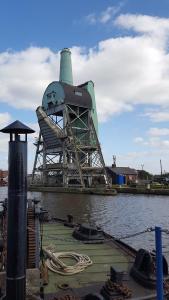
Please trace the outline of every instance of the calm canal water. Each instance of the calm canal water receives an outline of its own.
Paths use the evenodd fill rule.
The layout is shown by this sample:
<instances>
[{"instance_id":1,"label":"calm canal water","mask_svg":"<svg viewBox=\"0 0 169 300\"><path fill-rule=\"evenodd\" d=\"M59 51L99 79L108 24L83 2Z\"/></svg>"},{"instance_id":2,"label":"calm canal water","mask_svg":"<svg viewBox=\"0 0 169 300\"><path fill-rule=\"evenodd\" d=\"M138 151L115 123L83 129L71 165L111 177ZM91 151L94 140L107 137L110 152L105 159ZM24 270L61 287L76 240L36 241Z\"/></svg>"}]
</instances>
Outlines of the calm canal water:
<instances>
[{"instance_id":1,"label":"calm canal water","mask_svg":"<svg viewBox=\"0 0 169 300\"><path fill-rule=\"evenodd\" d=\"M165 196L152 196L142 195L120 194L116 196L83 195L73 194L40 193L31 193L29 192L27 197L41 199L42 206L49 211L50 215L61 218L65 218L67 214L72 214L76 222L89 222L100 226L107 232L117 237L123 236L141 231L149 227L160 226L165 229L169 229L169 197ZM137 248L144 247L151 250L154 249L154 233L146 233L146 234L126 239L125 242ZM169 258L169 235L163 234L163 250ZM4 199L7 195L7 188L3 186L0 190L0 200Z\"/></svg>"}]
</instances>

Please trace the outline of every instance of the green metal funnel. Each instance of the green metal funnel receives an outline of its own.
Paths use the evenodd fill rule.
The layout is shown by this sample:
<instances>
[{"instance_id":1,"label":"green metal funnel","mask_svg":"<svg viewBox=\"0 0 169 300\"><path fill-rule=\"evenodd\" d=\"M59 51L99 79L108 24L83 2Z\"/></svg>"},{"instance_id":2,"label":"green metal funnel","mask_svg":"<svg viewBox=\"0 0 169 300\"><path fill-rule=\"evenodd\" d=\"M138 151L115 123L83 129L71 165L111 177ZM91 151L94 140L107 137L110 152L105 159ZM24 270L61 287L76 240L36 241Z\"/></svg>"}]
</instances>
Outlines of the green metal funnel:
<instances>
[{"instance_id":1,"label":"green metal funnel","mask_svg":"<svg viewBox=\"0 0 169 300\"><path fill-rule=\"evenodd\" d=\"M64 48L61 52L60 69L60 74L59 81L66 83L70 85L73 85L73 80L72 69L71 56L71 52L68 48Z\"/></svg>"}]
</instances>

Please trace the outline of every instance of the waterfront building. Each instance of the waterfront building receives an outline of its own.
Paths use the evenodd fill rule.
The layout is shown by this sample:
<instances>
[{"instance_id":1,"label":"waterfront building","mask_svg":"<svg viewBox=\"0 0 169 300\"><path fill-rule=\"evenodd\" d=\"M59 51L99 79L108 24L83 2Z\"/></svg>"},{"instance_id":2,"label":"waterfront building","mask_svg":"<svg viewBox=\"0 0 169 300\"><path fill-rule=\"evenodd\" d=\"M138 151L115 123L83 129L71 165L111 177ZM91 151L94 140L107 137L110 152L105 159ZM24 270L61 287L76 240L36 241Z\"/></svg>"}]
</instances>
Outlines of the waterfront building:
<instances>
[{"instance_id":1,"label":"waterfront building","mask_svg":"<svg viewBox=\"0 0 169 300\"><path fill-rule=\"evenodd\" d=\"M119 167L113 166L111 167L107 167L107 171L111 179L112 184L117 184L121 185L125 184L136 183L138 178L138 174L137 170L134 169L129 167Z\"/></svg>"},{"instance_id":2,"label":"waterfront building","mask_svg":"<svg viewBox=\"0 0 169 300\"><path fill-rule=\"evenodd\" d=\"M7 185L8 179L8 172L9 171L0 169L0 186L2 186Z\"/></svg>"}]
</instances>

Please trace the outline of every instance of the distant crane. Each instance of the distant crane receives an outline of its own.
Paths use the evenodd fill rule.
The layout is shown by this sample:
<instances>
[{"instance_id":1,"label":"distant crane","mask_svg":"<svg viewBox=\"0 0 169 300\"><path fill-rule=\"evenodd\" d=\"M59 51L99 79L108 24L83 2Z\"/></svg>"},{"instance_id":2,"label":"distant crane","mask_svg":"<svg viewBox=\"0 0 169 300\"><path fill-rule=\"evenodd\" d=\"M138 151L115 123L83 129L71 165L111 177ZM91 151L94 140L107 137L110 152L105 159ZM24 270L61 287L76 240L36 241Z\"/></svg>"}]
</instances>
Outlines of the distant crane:
<instances>
[{"instance_id":1,"label":"distant crane","mask_svg":"<svg viewBox=\"0 0 169 300\"><path fill-rule=\"evenodd\" d=\"M110 186L109 178L107 172L103 156L98 138L98 125L96 105L95 100L94 83L89 81L77 86L73 85L73 80L71 58L71 52L68 48L64 48L61 52L60 71L59 81L54 81L49 84L44 93L42 101L42 105L38 107L36 111L40 130L39 137L35 140L36 151L32 175L32 184L38 184L44 186L55 186L67 188L76 187L88 188L102 185L105 187Z\"/></svg>"},{"instance_id":2,"label":"distant crane","mask_svg":"<svg viewBox=\"0 0 169 300\"><path fill-rule=\"evenodd\" d=\"M160 160L160 165L161 173L161 177L163 175L162 164L161 158Z\"/></svg>"},{"instance_id":3,"label":"distant crane","mask_svg":"<svg viewBox=\"0 0 169 300\"><path fill-rule=\"evenodd\" d=\"M116 155L113 155L113 167L116 167Z\"/></svg>"}]
</instances>

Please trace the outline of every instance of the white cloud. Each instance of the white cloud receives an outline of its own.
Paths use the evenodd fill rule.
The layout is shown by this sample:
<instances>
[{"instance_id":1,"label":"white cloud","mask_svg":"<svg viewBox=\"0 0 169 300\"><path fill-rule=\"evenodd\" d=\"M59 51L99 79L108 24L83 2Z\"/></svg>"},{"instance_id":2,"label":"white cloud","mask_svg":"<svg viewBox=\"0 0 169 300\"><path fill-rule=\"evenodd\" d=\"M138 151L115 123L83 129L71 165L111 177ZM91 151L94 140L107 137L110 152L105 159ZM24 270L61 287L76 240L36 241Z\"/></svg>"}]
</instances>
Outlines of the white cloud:
<instances>
[{"instance_id":1,"label":"white cloud","mask_svg":"<svg viewBox=\"0 0 169 300\"><path fill-rule=\"evenodd\" d=\"M134 142L140 144L138 145L147 146L146 150L147 149L154 149L158 150L162 149L166 150L165 149L169 148L169 139L163 139L162 137L169 135L169 132L167 132L167 129L161 130L156 128L156 130L154 127L154 131L152 128L152 130L150 129L147 133L149 136L147 138L137 137L134 139Z\"/></svg>"},{"instance_id":2,"label":"white cloud","mask_svg":"<svg viewBox=\"0 0 169 300\"><path fill-rule=\"evenodd\" d=\"M38 123L29 123L26 125L35 130L35 133L28 135L28 162L29 160L28 167L28 171L29 173L32 171L32 167L34 160L36 147L32 144L35 142L35 138L37 138L38 137L39 129ZM9 136L8 134L0 133L0 163L1 161L0 168L3 169L7 169L8 163L8 148ZM5 114L0 114L0 128L4 128L3 127L8 125L9 122L12 122L12 118L11 117L8 113L3 113Z\"/></svg>"},{"instance_id":3,"label":"white cloud","mask_svg":"<svg viewBox=\"0 0 169 300\"><path fill-rule=\"evenodd\" d=\"M72 47L72 55L74 79L74 84L79 84L91 79L95 82L96 99L99 117L99 121L105 121L113 115L125 112L132 111L137 104L146 104L168 110L169 106L169 56L167 47L166 38L169 32L169 19L163 19L147 16L123 15L115 20L117 24L128 29L133 28L140 33L135 36L127 36L108 39L99 43L96 48L91 48L87 50L83 48L77 47ZM46 86L52 81L58 79L59 69L59 53L55 53L47 48L32 47L20 52L6 52L0 53L0 102L5 102L12 106L19 108L34 109L40 104ZM160 112L149 112L145 115L153 119L159 120L169 117L168 113ZM165 34L154 37L154 31L164 32ZM149 25L146 34L143 25L144 21Z\"/></svg>"},{"instance_id":4,"label":"white cloud","mask_svg":"<svg viewBox=\"0 0 169 300\"><path fill-rule=\"evenodd\" d=\"M137 143L140 144L138 143L143 143L144 139L141 137L136 137L135 139L134 137L134 141L137 145Z\"/></svg>"},{"instance_id":5,"label":"white cloud","mask_svg":"<svg viewBox=\"0 0 169 300\"><path fill-rule=\"evenodd\" d=\"M121 9L124 4L123 2L120 2L119 5L115 6L111 6L107 7L107 9L103 11L98 19L100 22L104 24L111 20Z\"/></svg>"},{"instance_id":6,"label":"white cloud","mask_svg":"<svg viewBox=\"0 0 169 300\"><path fill-rule=\"evenodd\" d=\"M96 14L94 13L90 13L92 14L87 15L85 18L88 24L89 23L91 25L95 24L97 21Z\"/></svg>"},{"instance_id":7,"label":"white cloud","mask_svg":"<svg viewBox=\"0 0 169 300\"><path fill-rule=\"evenodd\" d=\"M117 18L115 23L127 29L133 29L140 34L133 37L134 36L128 36L106 40L99 43L97 50L91 48L88 55L83 54L83 68L79 72L75 72L75 79L82 79L84 81L90 78L94 80L96 88L96 92L99 116L102 121L107 120L112 114L116 114L121 112L130 111L138 104L145 104L169 108L169 58L167 41L169 30L169 19L165 19L154 17L138 15L122 15ZM147 114L145 115L150 117L153 115ZM75 61L79 61L78 56ZM160 116L164 117L164 113ZM160 118L159 112L158 117Z\"/></svg>"},{"instance_id":8,"label":"white cloud","mask_svg":"<svg viewBox=\"0 0 169 300\"><path fill-rule=\"evenodd\" d=\"M9 113L7 112L3 113L0 113L0 129L2 129L5 125L6 127L11 120L11 117Z\"/></svg>"},{"instance_id":9,"label":"white cloud","mask_svg":"<svg viewBox=\"0 0 169 300\"><path fill-rule=\"evenodd\" d=\"M154 137L150 137L147 142L147 145L150 146L148 147L153 149L160 150L169 151L169 139L163 139L158 136L156 137L155 135Z\"/></svg>"},{"instance_id":10,"label":"white cloud","mask_svg":"<svg viewBox=\"0 0 169 300\"><path fill-rule=\"evenodd\" d=\"M150 150L137 152L129 152L124 155L125 154L118 155L117 158L120 162L119 166L129 166L138 169L142 169L142 164L144 169L144 170L148 171L153 174L160 174L161 171L160 166L160 158L162 161L162 163L166 172L169 172L168 163L168 149L154 149Z\"/></svg>"},{"instance_id":11,"label":"white cloud","mask_svg":"<svg viewBox=\"0 0 169 300\"><path fill-rule=\"evenodd\" d=\"M126 154L126 158L128 158L129 162L134 162L134 160L137 164L139 161L141 162L140 158L142 158L146 163L147 168L155 173L157 172L157 170L156 165L153 165L153 161L157 160L158 157L160 157L166 161L167 161L168 157L169 147L169 128L158 128L154 127L149 129L146 133L147 133L147 137L146 138L140 137L136 137L134 140L135 143L139 145L145 147L142 149L146 149L144 151L134 152L136 153L133 152ZM166 163L166 167L167 169L168 162Z\"/></svg>"},{"instance_id":12,"label":"white cloud","mask_svg":"<svg viewBox=\"0 0 169 300\"><path fill-rule=\"evenodd\" d=\"M152 127L154 128L150 128L147 133L148 133L148 135L156 137L165 136L169 136L169 128L160 128Z\"/></svg>"},{"instance_id":13,"label":"white cloud","mask_svg":"<svg viewBox=\"0 0 169 300\"><path fill-rule=\"evenodd\" d=\"M167 36L168 36L169 30L169 19L165 18L161 18L152 16L144 15L143 15L123 14L122 14L115 20L115 24L123 27L126 29L130 30L134 30L134 31L146 34L153 35L161 39L162 39Z\"/></svg>"},{"instance_id":14,"label":"white cloud","mask_svg":"<svg viewBox=\"0 0 169 300\"><path fill-rule=\"evenodd\" d=\"M7 134L0 133L0 154L2 154L7 153L8 149L8 145L9 137Z\"/></svg>"},{"instance_id":15,"label":"white cloud","mask_svg":"<svg viewBox=\"0 0 169 300\"><path fill-rule=\"evenodd\" d=\"M163 165L165 165L165 172L169 172L168 162L169 144L169 128L160 128L152 127L146 132L146 136L144 138L140 136L140 137L135 137L134 142L143 148L139 148L138 152L129 152L124 155L121 155L121 164L123 165L127 161L129 165L134 166L132 167L140 168L141 164L144 164L144 169L155 174L159 173L160 170L159 165L160 167L159 162L161 158L163 162Z\"/></svg>"},{"instance_id":16,"label":"white cloud","mask_svg":"<svg viewBox=\"0 0 169 300\"><path fill-rule=\"evenodd\" d=\"M100 42L98 46L98 51L90 50L89 54L83 62L83 68L76 73L76 64L74 64L74 72L76 81L80 82L80 80L85 81L90 78L94 80L96 88L96 96L99 115L101 120L105 120L113 114L131 110L138 104L150 104L155 105L159 104L164 105L169 105L169 68L169 57L159 48L152 45L151 39L143 36L137 37L128 37L112 39ZM79 61L79 56L76 61Z\"/></svg>"},{"instance_id":17,"label":"white cloud","mask_svg":"<svg viewBox=\"0 0 169 300\"><path fill-rule=\"evenodd\" d=\"M98 14L96 13L92 13L86 16L85 19L88 24L93 25L97 23L105 24L112 20L115 15L119 12L124 5L124 2L120 2L118 5L114 6L109 6L104 10Z\"/></svg>"},{"instance_id":18,"label":"white cloud","mask_svg":"<svg viewBox=\"0 0 169 300\"><path fill-rule=\"evenodd\" d=\"M2 169L7 168L8 156L8 146L9 136L8 134L0 133L0 161L1 163L0 168ZM9 124L9 121L10 123L12 119L9 113L5 112L7 113L0 113L0 129L1 129Z\"/></svg>"},{"instance_id":19,"label":"white cloud","mask_svg":"<svg viewBox=\"0 0 169 300\"><path fill-rule=\"evenodd\" d=\"M46 86L53 78L55 73L58 74L58 55L53 53L49 48L43 48L32 47L20 52L6 52L0 53L0 91L1 89L0 98L0 102L5 102L15 107L20 108L24 108L35 109L36 106L40 104L43 92Z\"/></svg>"},{"instance_id":20,"label":"white cloud","mask_svg":"<svg viewBox=\"0 0 169 300\"><path fill-rule=\"evenodd\" d=\"M8 148L9 136L8 134L0 133L0 169L7 169L8 163ZM7 125L5 121L5 124L2 124L4 125L0 127L2 128Z\"/></svg>"},{"instance_id":21,"label":"white cloud","mask_svg":"<svg viewBox=\"0 0 169 300\"><path fill-rule=\"evenodd\" d=\"M152 122L158 122L156 123L163 122L169 121L169 112L163 111L152 110L150 111L145 113L143 116L148 116ZM167 107L166 109L168 109Z\"/></svg>"},{"instance_id":22,"label":"white cloud","mask_svg":"<svg viewBox=\"0 0 169 300\"><path fill-rule=\"evenodd\" d=\"M134 141L134 143L139 145L140 146L147 146L149 144L145 138L141 137L135 137L133 141Z\"/></svg>"}]
</instances>

